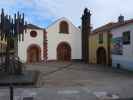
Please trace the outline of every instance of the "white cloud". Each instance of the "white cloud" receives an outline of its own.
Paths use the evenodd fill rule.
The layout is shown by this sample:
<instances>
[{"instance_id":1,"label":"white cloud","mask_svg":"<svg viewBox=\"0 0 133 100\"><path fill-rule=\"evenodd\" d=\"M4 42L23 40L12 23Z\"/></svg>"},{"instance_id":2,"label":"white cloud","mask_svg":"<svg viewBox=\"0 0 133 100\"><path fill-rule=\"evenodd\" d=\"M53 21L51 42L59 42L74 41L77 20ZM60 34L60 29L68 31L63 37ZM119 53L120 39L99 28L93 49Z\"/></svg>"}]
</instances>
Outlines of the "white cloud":
<instances>
[{"instance_id":1,"label":"white cloud","mask_svg":"<svg viewBox=\"0 0 133 100\"><path fill-rule=\"evenodd\" d=\"M70 19L74 24L79 25L80 25L81 19L79 18L83 15L82 14L85 7L91 8L90 9L92 13L92 25L95 27L101 26L101 25L106 23L110 21L116 21L118 16L121 14L125 15L128 18L133 15L132 13L132 9L131 9L133 1L131 0L113 0L53 0L38 0L37 2L36 0L37 7L41 7L38 9L47 9L47 11L51 14L48 16L55 16L55 18L64 17L66 17Z\"/></svg>"},{"instance_id":2,"label":"white cloud","mask_svg":"<svg viewBox=\"0 0 133 100\"><path fill-rule=\"evenodd\" d=\"M47 9L50 13L52 15L56 17L54 18L66 17L73 21L76 25L79 25L80 22L80 18L82 14L82 12L85 7L84 2L85 4L85 0L77 0L79 1L75 0L54 0L54 3L53 0L38 0L38 4L37 2L38 7L40 7L40 9Z\"/></svg>"},{"instance_id":3,"label":"white cloud","mask_svg":"<svg viewBox=\"0 0 133 100\"><path fill-rule=\"evenodd\" d=\"M133 1L131 0L91 0L93 1L86 0L87 4L87 6L91 8L92 10L92 23L94 27L97 27L102 25L111 21L117 21L118 16L121 14L123 14L124 15L126 19L131 18L133 18L132 7L133 9L132 5Z\"/></svg>"},{"instance_id":4,"label":"white cloud","mask_svg":"<svg viewBox=\"0 0 133 100\"><path fill-rule=\"evenodd\" d=\"M132 10L133 8L132 6L133 2L132 0L7 0L9 1L5 0L0 2L0 5L4 5L6 8L10 8L10 6L14 6L15 5L17 10L19 7L19 10L24 9L27 14L27 18L28 16L30 21L35 20L31 17L36 16L40 16L37 18L48 19L55 20L60 17L66 17L68 18L77 26L81 24L81 18L84 8L87 7L91 9L92 15L92 24L95 28L96 27L100 26L110 21L116 21L118 16L121 14L125 15L126 19L128 18L132 18L133 16ZM28 11L29 7L31 9ZM10 13L12 9L10 9ZM27 11L26 9L27 7Z\"/></svg>"},{"instance_id":5,"label":"white cloud","mask_svg":"<svg viewBox=\"0 0 133 100\"><path fill-rule=\"evenodd\" d=\"M16 0L1 0L0 3L0 7L2 8L3 7L7 7L7 8L15 4L16 2Z\"/></svg>"}]
</instances>

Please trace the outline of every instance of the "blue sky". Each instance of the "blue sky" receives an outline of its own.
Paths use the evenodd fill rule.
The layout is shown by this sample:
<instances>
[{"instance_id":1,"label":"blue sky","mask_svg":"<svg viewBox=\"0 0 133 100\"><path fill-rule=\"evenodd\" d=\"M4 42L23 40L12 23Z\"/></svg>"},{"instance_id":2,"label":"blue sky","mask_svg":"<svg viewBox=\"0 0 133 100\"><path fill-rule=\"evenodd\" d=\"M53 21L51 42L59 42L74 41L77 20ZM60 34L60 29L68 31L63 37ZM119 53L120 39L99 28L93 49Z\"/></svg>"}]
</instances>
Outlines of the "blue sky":
<instances>
[{"instance_id":1,"label":"blue sky","mask_svg":"<svg viewBox=\"0 0 133 100\"><path fill-rule=\"evenodd\" d=\"M32 23L45 28L46 27L54 21L61 17L66 17L70 20L73 21L71 22L77 26L79 26L81 23L81 18L84 8L86 7L90 9L92 14L92 19L91 23L94 28L98 27L107 23L111 21L117 21L118 16L121 14L125 16L125 19L129 19L133 18L133 6L132 8L133 1L131 0L1 0L0 3L0 8L4 8L6 13L8 13L12 15L17 11L24 12L27 22Z\"/></svg>"}]
</instances>

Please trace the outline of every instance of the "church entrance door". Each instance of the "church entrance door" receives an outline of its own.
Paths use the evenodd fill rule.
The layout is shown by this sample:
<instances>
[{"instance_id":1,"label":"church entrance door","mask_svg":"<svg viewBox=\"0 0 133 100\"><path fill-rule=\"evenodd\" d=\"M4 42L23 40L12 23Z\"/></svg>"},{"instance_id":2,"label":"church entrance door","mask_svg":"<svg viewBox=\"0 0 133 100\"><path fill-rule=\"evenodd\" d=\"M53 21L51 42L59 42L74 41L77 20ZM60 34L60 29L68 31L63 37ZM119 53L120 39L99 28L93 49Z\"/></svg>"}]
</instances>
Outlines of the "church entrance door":
<instances>
[{"instance_id":1,"label":"church entrance door","mask_svg":"<svg viewBox=\"0 0 133 100\"><path fill-rule=\"evenodd\" d=\"M41 57L40 55L42 55L40 53L41 49L36 45L32 45L28 48L27 55L27 62L30 63L35 63L40 61Z\"/></svg>"},{"instance_id":2,"label":"church entrance door","mask_svg":"<svg viewBox=\"0 0 133 100\"><path fill-rule=\"evenodd\" d=\"M69 44L65 42L63 42L59 44L57 48L57 57L58 61L70 61L71 59L71 48Z\"/></svg>"}]
</instances>

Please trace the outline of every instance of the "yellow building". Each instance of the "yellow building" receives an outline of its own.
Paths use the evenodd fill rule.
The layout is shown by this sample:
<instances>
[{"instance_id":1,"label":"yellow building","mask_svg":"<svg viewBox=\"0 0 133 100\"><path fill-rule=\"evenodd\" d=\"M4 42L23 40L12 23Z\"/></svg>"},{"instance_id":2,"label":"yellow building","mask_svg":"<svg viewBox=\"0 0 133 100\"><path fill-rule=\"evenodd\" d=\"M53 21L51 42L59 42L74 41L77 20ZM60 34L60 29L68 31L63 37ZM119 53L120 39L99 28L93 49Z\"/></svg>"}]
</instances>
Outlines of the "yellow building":
<instances>
[{"instance_id":1,"label":"yellow building","mask_svg":"<svg viewBox=\"0 0 133 100\"><path fill-rule=\"evenodd\" d=\"M89 38L89 63L92 64L100 64L107 65L105 64L110 65L111 63L111 56L110 58L111 54L111 48L110 50L111 46L111 38L112 36L110 32L110 29L113 24L114 23L111 23L107 24L94 30L90 35Z\"/></svg>"}]
</instances>

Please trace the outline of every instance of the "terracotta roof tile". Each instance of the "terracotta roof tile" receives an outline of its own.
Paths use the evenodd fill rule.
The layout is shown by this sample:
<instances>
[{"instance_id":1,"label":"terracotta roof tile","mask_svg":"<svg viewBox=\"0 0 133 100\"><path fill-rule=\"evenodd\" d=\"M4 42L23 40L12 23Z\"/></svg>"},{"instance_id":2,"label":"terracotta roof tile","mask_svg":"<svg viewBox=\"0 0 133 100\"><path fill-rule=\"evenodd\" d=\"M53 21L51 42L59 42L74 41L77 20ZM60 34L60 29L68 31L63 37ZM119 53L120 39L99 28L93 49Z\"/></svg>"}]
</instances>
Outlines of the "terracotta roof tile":
<instances>
[{"instance_id":1,"label":"terracotta roof tile","mask_svg":"<svg viewBox=\"0 0 133 100\"><path fill-rule=\"evenodd\" d=\"M100 27L95 29L96 30L93 30L91 35L95 34L99 32L105 31L109 31L109 30L117 28L125 25L133 23L133 19L129 19L131 20L127 20L123 22L115 22L117 23L112 22L104 25Z\"/></svg>"},{"instance_id":2,"label":"terracotta roof tile","mask_svg":"<svg viewBox=\"0 0 133 100\"><path fill-rule=\"evenodd\" d=\"M111 28L112 28L112 26L116 23L111 22L109 23L104 25L100 27L95 29L94 31L93 29L93 33L95 33L108 30Z\"/></svg>"},{"instance_id":3,"label":"terracotta roof tile","mask_svg":"<svg viewBox=\"0 0 133 100\"><path fill-rule=\"evenodd\" d=\"M44 29L42 28L41 28L36 25L31 24L27 24L26 27L26 28L35 29Z\"/></svg>"}]
</instances>

